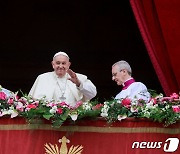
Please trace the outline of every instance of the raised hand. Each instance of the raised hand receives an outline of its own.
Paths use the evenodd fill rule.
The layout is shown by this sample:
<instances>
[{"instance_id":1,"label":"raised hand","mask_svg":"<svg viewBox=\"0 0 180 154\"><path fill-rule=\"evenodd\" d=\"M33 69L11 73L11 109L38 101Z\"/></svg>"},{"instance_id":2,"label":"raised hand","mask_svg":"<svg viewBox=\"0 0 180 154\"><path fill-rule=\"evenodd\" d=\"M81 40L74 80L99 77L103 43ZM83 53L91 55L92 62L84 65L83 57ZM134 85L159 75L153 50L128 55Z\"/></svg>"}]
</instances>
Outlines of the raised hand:
<instances>
[{"instance_id":1,"label":"raised hand","mask_svg":"<svg viewBox=\"0 0 180 154\"><path fill-rule=\"evenodd\" d=\"M71 77L67 79L71 81L74 83L79 87L80 86L80 82L78 78L77 77L76 73L74 72L70 69L68 69L67 72L70 76Z\"/></svg>"}]
</instances>

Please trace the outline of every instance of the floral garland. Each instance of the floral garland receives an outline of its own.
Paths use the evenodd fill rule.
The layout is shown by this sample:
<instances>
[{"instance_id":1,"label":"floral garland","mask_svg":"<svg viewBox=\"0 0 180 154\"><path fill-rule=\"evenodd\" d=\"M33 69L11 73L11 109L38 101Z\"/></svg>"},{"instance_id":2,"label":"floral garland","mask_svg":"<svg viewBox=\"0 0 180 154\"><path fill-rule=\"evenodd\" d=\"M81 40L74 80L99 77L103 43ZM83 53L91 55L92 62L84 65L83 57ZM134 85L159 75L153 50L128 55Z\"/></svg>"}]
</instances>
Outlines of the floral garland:
<instances>
[{"instance_id":1,"label":"floral garland","mask_svg":"<svg viewBox=\"0 0 180 154\"><path fill-rule=\"evenodd\" d=\"M69 120L76 121L77 119L81 119L85 117L89 117L94 118L99 116L101 111L100 108L104 105L98 103L97 101L91 102L84 102L80 101L76 103L76 106L72 107L67 104L66 102L62 102L48 101L45 98L45 97L39 100L35 100L31 97L27 95L23 95L23 97L18 97L17 93L12 93L11 91L11 95L8 97L5 92L3 92L1 86L0 89L0 117L6 116L8 115L12 118L14 118L18 116L23 117L27 119L29 123L37 122L37 120L45 119L51 121L52 125L55 126L61 126L65 121L71 119Z\"/></svg>"},{"instance_id":2,"label":"floral garland","mask_svg":"<svg viewBox=\"0 0 180 154\"><path fill-rule=\"evenodd\" d=\"M106 118L107 122L111 123L117 120L121 121L122 120L127 118L128 117L145 118L160 122L160 123L164 123L165 128L166 127L170 125L175 123L180 120L180 98L178 94L174 93L169 97L165 97L161 94L151 98L151 100L147 103L146 104L144 100L139 100L135 99L131 100L132 99L127 98L120 100L113 100L104 102L104 106L101 110L101 116L105 118Z\"/></svg>"},{"instance_id":3,"label":"floral garland","mask_svg":"<svg viewBox=\"0 0 180 154\"><path fill-rule=\"evenodd\" d=\"M173 124L180 120L180 98L178 94L174 93L169 97L165 97L161 94L151 98L150 102L146 103L142 100L132 99L126 98L121 100L117 100L113 99L105 102L103 104L96 101L82 102L80 101L76 103L76 106L72 107L65 102L58 102L52 101L48 102L45 97L39 100L34 100L29 96L25 95L19 98L17 93L13 93L8 97L2 90L0 86L0 117L8 115L12 118L14 118L18 116L23 117L27 119L30 124L35 120L40 119L45 119L51 121L53 126L61 126L66 120L70 120L75 121L80 119L89 117L95 119L98 117L102 117L106 119L108 124L114 122L118 120L120 121L128 117L147 118L162 123L166 126Z\"/></svg>"}]
</instances>

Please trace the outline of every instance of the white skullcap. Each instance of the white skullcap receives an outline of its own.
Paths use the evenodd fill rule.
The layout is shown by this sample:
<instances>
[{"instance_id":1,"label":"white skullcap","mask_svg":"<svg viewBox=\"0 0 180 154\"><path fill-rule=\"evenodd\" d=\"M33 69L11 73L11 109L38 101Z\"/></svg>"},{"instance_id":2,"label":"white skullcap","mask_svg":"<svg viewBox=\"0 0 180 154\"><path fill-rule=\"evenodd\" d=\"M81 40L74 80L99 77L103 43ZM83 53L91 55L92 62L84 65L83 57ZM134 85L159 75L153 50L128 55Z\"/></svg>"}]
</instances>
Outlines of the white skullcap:
<instances>
[{"instance_id":1,"label":"white skullcap","mask_svg":"<svg viewBox=\"0 0 180 154\"><path fill-rule=\"evenodd\" d=\"M69 56L64 52L59 51L61 52L56 53L53 58L54 58L59 55L61 55L66 56L69 60Z\"/></svg>"}]
</instances>

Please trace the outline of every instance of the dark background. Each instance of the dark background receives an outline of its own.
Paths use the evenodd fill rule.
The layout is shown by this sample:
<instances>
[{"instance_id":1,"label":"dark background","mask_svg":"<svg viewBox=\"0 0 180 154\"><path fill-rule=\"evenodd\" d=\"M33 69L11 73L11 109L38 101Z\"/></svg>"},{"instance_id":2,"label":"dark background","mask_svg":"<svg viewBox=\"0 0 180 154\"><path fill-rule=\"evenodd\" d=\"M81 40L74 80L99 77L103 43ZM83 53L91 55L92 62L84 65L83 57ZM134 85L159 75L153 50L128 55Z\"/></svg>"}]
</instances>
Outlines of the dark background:
<instances>
[{"instance_id":1,"label":"dark background","mask_svg":"<svg viewBox=\"0 0 180 154\"><path fill-rule=\"evenodd\" d=\"M111 97L116 95L121 89L111 78L111 65L120 60L125 60L129 62L133 71L133 76L136 80L142 82L150 89L154 89L158 92L163 92L143 42L128 0L121 0L117 1L109 0L93 0L89 1L81 0L74 0L70 1L66 0L54 0L18 1L7 1L0 1L0 18L1 22L0 39L0 49L1 53L0 58L0 84L4 87L13 91L17 91L21 89L24 93L28 93L37 76L42 73L49 71L52 71L51 65L51 61L54 54L59 51L65 51L70 57L72 63L71 68L75 71L87 75L96 86L98 93L96 97L100 100L110 99Z\"/></svg>"}]
</instances>

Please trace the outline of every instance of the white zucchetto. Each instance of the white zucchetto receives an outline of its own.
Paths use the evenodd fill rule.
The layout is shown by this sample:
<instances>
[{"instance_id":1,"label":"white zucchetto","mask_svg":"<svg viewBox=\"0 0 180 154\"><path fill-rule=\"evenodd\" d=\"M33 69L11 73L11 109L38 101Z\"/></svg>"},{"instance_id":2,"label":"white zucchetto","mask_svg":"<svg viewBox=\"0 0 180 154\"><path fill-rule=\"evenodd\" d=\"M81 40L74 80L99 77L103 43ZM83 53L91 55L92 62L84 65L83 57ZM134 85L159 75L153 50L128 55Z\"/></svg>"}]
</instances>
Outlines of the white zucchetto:
<instances>
[{"instance_id":1,"label":"white zucchetto","mask_svg":"<svg viewBox=\"0 0 180 154\"><path fill-rule=\"evenodd\" d=\"M65 56L69 59L70 59L68 55L64 52L60 52L62 51L58 52L54 55L53 59L54 58L59 55L61 55Z\"/></svg>"}]
</instances>

